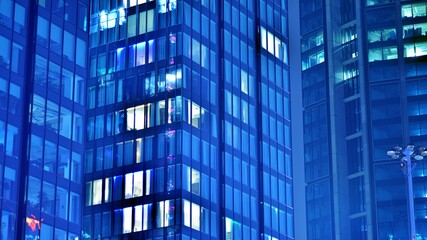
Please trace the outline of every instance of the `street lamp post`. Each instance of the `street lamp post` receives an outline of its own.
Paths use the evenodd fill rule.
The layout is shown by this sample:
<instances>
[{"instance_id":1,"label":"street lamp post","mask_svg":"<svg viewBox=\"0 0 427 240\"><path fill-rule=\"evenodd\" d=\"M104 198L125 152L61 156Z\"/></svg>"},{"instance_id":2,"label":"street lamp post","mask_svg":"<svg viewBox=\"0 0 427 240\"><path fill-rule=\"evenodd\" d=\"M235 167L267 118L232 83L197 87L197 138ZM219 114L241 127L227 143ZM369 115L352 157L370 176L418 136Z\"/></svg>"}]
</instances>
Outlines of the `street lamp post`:
<instances>
[{"instance_id":1,"label":"street lamp post","mask_svg":"<svg viewBox=\"0 0 427 240\"><path fill-rule=\"evenodd\" d=\"M387 152L387 155L395 159L401 158L401 166L402 170L407 177L407 193L409 217L410 236L409 240L416 240L415 219L414 210L412 178L412 171L416 164L412 164L412 158L418 161L424 159L424 156L427 156L427 150L423 147L419 147L415 148L413 144L409 144L404 150L399 146L397 146Z\"/></svg>"}]
</instances>

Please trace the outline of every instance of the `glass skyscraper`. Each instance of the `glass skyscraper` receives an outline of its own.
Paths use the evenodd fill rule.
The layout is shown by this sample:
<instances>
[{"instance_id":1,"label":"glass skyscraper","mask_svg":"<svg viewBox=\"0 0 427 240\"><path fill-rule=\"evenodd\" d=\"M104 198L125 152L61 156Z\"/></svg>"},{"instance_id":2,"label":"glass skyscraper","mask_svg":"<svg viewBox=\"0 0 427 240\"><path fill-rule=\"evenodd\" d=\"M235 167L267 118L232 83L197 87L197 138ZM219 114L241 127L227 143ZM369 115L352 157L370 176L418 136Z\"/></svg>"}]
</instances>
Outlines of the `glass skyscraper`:
<instances>
[{"instance_id":1,"label":"glass skyscraper","mask_svg":"<svg viewBox=\"0 0 427 240\"><path fill-rule=\"evenodd\" d=\"M304 147L307 223L307 239L409 239L407 201L415 201L416 230L421 240L427 237L427 195L426 160L418 161L414 170L414 199L407 199L405 177L400 168L400 159L392 160L385 153L392 147L412 143L416 146L426 144L427 88L426 82L427 66L427 42L426 33L427 27L426 2L406 0L324 0L300 0L300 10L302 79L304 115Z\"/></svg>"},{"instance_id":2,"label":"glass skyscraper","mask_svg":"<svg viewBox=\"0 0 427 240\"><path fill-rule=\"evenodd\" d=\"M83 239L294 239L290 121L287 12L287 1L264 0L260 1L246 0L237 1L193 0L122 1L92 0L90 4L88 70L86 108L86 138L84 172L84 186Z\"/></svg>"},{"instance_id":3,"label":"glass skyscraper","mask_svg":"<svg viewBox=\"0 0 427 240\"><path fill-rule=\"evenodd\" d=\"M86 53L88 37L87 28L88 4L83 1L50 1L0 0L0 198L1 222L0 239L79 239L81 234L83 180L84 132L84 99L86 76Z\"/></svg>"}]
</instances>

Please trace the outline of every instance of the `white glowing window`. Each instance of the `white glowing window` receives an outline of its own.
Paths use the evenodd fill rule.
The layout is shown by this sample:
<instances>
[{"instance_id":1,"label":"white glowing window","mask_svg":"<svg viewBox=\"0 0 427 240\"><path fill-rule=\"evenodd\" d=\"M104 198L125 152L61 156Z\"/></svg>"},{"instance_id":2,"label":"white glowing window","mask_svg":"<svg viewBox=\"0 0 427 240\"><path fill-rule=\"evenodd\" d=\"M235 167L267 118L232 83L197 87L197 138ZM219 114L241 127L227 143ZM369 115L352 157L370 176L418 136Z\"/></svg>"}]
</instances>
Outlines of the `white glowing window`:
<instances>
[{"instance_id":1,"label":"white glowing window","mask_svg":"<svg viewBox=\"0 0 427 240\"><path fill-rule=\"evenodd\" d=\"M123 229L122 234L129 233L132 231L132 207L128 207L123 209Z\"/></svg>"},{"instance_id":2,"label":"white glowing window","mask_svg":"<svg viewBox=\"0 0 427 240\"><path fill-rule=\"evenodd\" d=\"M191 208L190 210L191 206L191 203L187 200L184 199L183 202L183 213L184 221L184 225L188 227L191 227L191 214L190 216Z\"/></svg>"},{"instance_id":3,"label":"white glowing window","mask_svg":"<svg viewBox=\"0 0 427 240\"><path fill-rule=\"evenodd\" d=\"M164 203L164 210L165 208L164 215L164 227L168 227L170 224L169 219L170 220L172 220L172 222L171 224L173 224L173 213L174 215L173 208L173 200L166 200ZM171 203L172 201L172 205L171 207Z\"/></svg>"},{"instance_id":4,"label":"white glowing window","mask_svg":"<svg viewBox=\"0 0 427 240\"><path fill-rule=\"evenodd\" d=\"M136 45L137 50L136 65L138 66L143 65L145 64L146 54L145 50L146 48L146 44L145 42L141 42L137 44Z\"/></svg>"},{"instance_id":5,"label":"white glowing window","mask_svg":"<svg viewBox=\"0 0 427 240\"><path fill-rule=\"evenodd\" d=\"M129 173L125 175L125 199L127 199L132 198L133 194L132 195L133 185L133 173Z\"/></svg>"},{"instance_id":6,"label":"white glowing window","mask_svg":"<svg viewBox=\"0 0 427 240\"><path fill-rule=\"evenodd\" d=\"M233 223L232 219L231 219L227 217L225 220L226 220L225 227L226 229L226 233L227 239L232 239L233 233L232 231L233 227L233 225L232 227Z\"/></svg>"},{"instance_id":7,"label":"white glowing window","mask_svg":"<svg viewBox=\"0 0 427 240\"><path fill-rule=\"evenodd\" d=\"M117 12L118 11L114 10L110 12L107 17L108 18L107 27L107 28L111 28L115 27L116 23L117 16Z\"/></svg>"},{"instance_id":8,"label":"white glowing window","mask_svg":"<svg viewBox=\"0 0 427 240\"><path fill-rule=\"evenodd\" d=\"M142 213L143 215L142 209L142 205L139 205L134 207L134 225L133 232L137 232L142 231Z\"/></svg>"},{"instance_id":9,"label":"white glowing window","mask_svg":"<svg viewBox=\"0 0 427 240\"><path fill-rule=\"evenodd\" d=\"M136 6L137 2L136 0L130 0L130 7ZM123 1L125 2L126 0Z\"/></svg>"},{"instance_id":10,"label":"white glowing window","mask_svg":"<svg viewBox=\"0 0 427 240\"><path fill-rule=\"evenodd\" d=\"M260 36L261 34L261 40L260 38L262 48L267 49L267 42L266 40L267 36L266 29L263 27L261 27L261 31Z\"/></svg>"},{"instance_id":11,"label":"white glowing window","mask_svg":"<svg viewBox=\"0 0 427 240\"><path fill-rule=\"evenodd\" d=\"M165 0L160 0L156 1L158 2L158 12L161 13L166 13L167 11L167 1Z\"/></svg>"},{"instance_id":12,"label":"white glowing window","mask_svg":"<svg viewBox=\"0 0 427 240\"><path fill-rule=\"evenodd\" d=\"M143 190L143 172L141 171L137 172L136 172L132 175L134 175L133 188L133 197L139 197L143 195L142 188Z\"/></svg>"},{"instance_id":13,"label":"white glowing window","mask_svg":"<svg viewBox=\"0 0 427 240\"><path fill-rule=\"evenodd\" d=\"M200 195L200 172L196 170L192 169L191 179L192 191L193 194Z\"/></svg>"},{"instance_id":14,"label":"white glowing window","mask_svg":"<svg viewBox=\"0 0 427 240\"><path fill-rule=\"evenodd\" d=\"M102 179L98 179L100 180L94 180L93 183L93 205L101 204L102 200Z\"/></svg>"},{"instance_id":15,"label":"white glowing window","mask_svg":"<svg viewBox=\"0 0 427 240\"><path fill-rule=\"evenodd\" d=\"M145 195L149 195L153 192L151 192L152 186L151 187L152 171L154 170L150 169L148 170L146 170L146 190Z\"/></svg>"},{"instance_id":16,"label":"white glowing window","mask_svg":"<svg viewBox=\"0 0 427 240\"><path fill-rule=\"evenodd\" d=\"M192 203L191 216L192 223L191 226L194 229L200 231L200 206L198 204Z\"/></svg>"},{"instance_id":17,"label":"white glowing window","mask_svg":"<svg viewBox=\"0 0 427 240\"><path fill-rule=\"evenodd\" d=\"M130 131L134 130L135 128L134 112L134 108L131 108L127 109L127 130Z\"/></svg>"},{"instance_id":18,"label":"white glowing window","mask_svg":"<svg viewBox=\"0 0 427 240\"><path fill-rule=\"evenodd\" d=\"M112 199L112 187L111 178L105 178L104 191L104 202L110 202Z\"/></svg>"},{"instance_id":19,"label":"white glowing window","mask_svg":"<svg viewBox=\"0 0 427 240\"><path fill-rule=\"evenodd\" d=\"M138 130L144 129L145 125L144 117L145 113L144 109L144 105L140 105L140 106L135 107L135 129ZM137 160L138 162L138 158L137 156Z\"/></svg>"},{"instance_id":20,"label":"white glowing window","mask_svg":"<svg viewBox=\"0 0 427 240\"><path fill-rule=\"evenodd\" d=\"M276 58L279 58L280 59L281 42L279 38L275 37L274 36L275 54Z\"/></svg>"},{"instance_id":21,"label":"white glowing window","mask_svg":"<svg viewBox=\"0 0 427 240\"><path fill-rule=\"evenodd\" d=\"M191 121L193 126L197 128L200 128L200 119L201 111L200 106L194 103L192 103L191 116L192 121Z\"/></svg>"},{"instance_id":22,"label":"white glowing window","mask_svg":"<svg viewBox=\"0 0 427 240\"><path fill-rule=\"evenodd\" d=\"M183 166L182 181L183 189L189 192L190 192L191 186L190 176L191 174L191 168L184 164Z\"/></svg>"},{"instance_id":23,"label":"white glowing window","mask_svg":"<svg viewBox=\"0 0 427 240\"><path fill-rule=\"evenodd\" d=\"M100 30L102 31L107 28L108 17L106 12L105 11L101 11L99 14L100 26Z\"/></svg>"},{"instance_id":24,"label":"white glowing window","mask_svg":"<svg viewBox=\"0 0 427 240\"><path fill-rule=\"evenodd\" d=\"M143 155L142 154L143 143L142 138L138 138L137 140L136 138L136 163L141 163L143 159L142 158Z\"/></svg>"},{"instance_id":25,"label":"white glowing window","mask_svg":"<svg viewBox=\"0 0 427 240\"><path fill-rule=\"evenodd\" d=\"M164 227L164 218L165 214L164 209L164 201L161 201L157 203L157 212L156 221L156 225L159 229L159 227Z\"/></svg>"},{"instance_id":26,"label":"white glowing window","mask_svg":"<svg viewBox=\"0 0 427 240\"><path fill-rule=\"evenodd\" d=\"M143 222L142 220L143 225L143 229L144 231L148 229L149 216L151 219L151 204L146 204L144 205L143 206Z\"/></svg>"},{"instance_id":27,"label":"white glowing window","mask_svg":"<svg viewBox=\"0 0 427 240\"><path fill-rule=\"evenodd\" d=\"M248 73L247 75L246 71L242 70L240 72L240 90L245 93L248 94Z\"/></svg>"},{"instance_id":28,"label":"white glowing window","mask_svg":"<svg viewBox=\"0 0 427 240\"><path fill-rule=\"evenodd\" d=\"M272 33L268 31L267 32L268 47L268 51L269 53L274 55L274 37Z\"/></svg>"}]
</instances>

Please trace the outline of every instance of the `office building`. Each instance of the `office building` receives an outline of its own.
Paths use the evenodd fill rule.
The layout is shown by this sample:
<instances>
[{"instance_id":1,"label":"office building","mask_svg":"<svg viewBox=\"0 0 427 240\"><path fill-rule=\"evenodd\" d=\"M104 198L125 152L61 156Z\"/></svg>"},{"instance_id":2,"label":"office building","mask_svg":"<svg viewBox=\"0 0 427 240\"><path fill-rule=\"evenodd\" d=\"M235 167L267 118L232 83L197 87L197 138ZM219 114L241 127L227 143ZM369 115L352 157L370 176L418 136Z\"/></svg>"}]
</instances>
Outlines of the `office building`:
<instances>
[{"instance_id":1,"label":"office building","mask_svg":"<svg viewBox=\"0 0 427 240\"><path fill-rule=\"evenodd\" d=\"M86 106L87 140L85 148L84 185L83 239L294 239L290 128L289 75L288 58L287 1L271 1L159 0L155 1L143 0L118 1L92 0L90 6L87 95Z\"/></svg>"},{"instance_id":2,"label":"office building","mask_svg":"<svg viewBox=\"0 0 427 240\"><path fill-rule=\"evenodd\" d=\"M414 199L407 199L405 177L400 168L400 159L393 160L386 155L387 150L395 146L412 143L416 146L426 144L427 88L426 82L427 66L427 21L425 1L395 0L345 0L300 0L301 63L304 113L304 150L306 194L307 239L409 239L407 201L414 201L418 239L427 238L427 217L426 160L419 161L413 171Z\"/></svg>"},{"instance_id":3,"label":"office building","mask_svg":"<svg viewBox=\"0 0 427 240\"><path fill-rule=\"evenodd\" d=\"M88 6L85 1L50 1L0 0L0 7L0 198L1 222L0 239L80 239L81 232L82 186L84 147L83 129L84 115L84 98L86 71L86 52L88 36L86 23Z\"/></svg>"}]
</instances>

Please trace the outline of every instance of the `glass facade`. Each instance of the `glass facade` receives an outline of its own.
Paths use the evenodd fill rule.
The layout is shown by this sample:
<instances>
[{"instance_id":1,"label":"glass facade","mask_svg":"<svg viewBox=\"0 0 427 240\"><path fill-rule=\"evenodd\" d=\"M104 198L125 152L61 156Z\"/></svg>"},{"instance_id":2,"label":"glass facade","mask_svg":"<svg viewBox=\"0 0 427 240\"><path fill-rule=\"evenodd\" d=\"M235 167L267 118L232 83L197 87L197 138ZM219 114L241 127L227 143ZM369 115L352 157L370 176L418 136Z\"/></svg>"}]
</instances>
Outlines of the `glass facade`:
<instances>
[{"instance_id":1,"label":"glass facade","mask_svg":"<svg viewBox=\"0 0 427 240\"><path fill-rule=\"evenodd\" d=\"M125 239L132 238L157 239L294 239L293 210L293 191L290 131L287 14L287 1L232 1L142 0L118 1L92 0L90 4L89 48L87 65L89 77L86 83L86 132L85 137L83 239Z\"/></svg>"},{"instance_id":2,"label":"glass facade","mask_svg":"<svg viewBox=\"0 0 427 240\"><path fill-rule=\"evenodd\" d=\"M303 89L305 166L307 209L307 239L408 239L408 221L405 177L399 167L400 159L394 160L389 159L385 152L391 147L410 143L423 146L426 134L424 121L425 115L425 85L423 80L427 74L425 56L426 3L422 1L397 0L335 1L300 0L301 40L301 77ZM425 164L424 160L417 162L414 172L414 195L416 223L416 229L420 239L427 237L426 224Z\"/></svg>"},{"instance_id":3,"label":"glass facade","mask_svg":"<svg viewBox=\"0 0 427 240\"><path fill-rule=\"evenodd\" d=\"M84 103L86 71L87 15L88 4L83 1L49 1L1 0L0 5L0 160L0 181L1 239L79 239L81 234L82 188L84 143L83 131L85 110Z\"/></svg>"}]
</instances>

